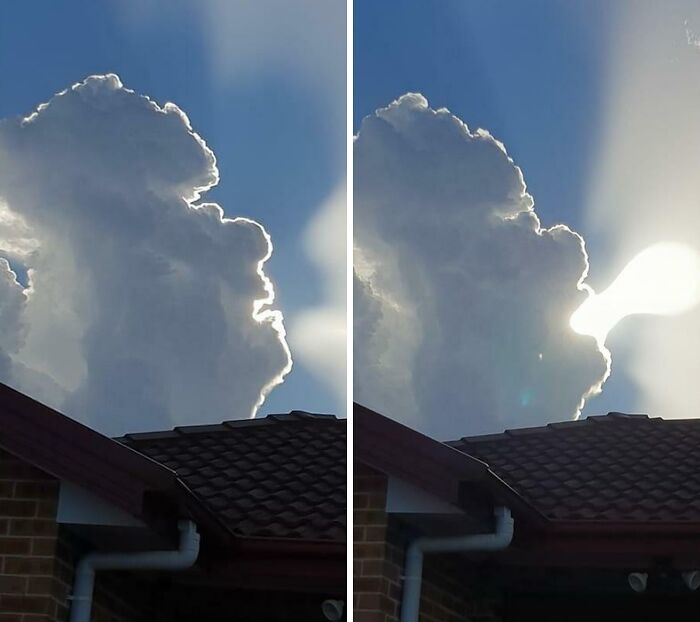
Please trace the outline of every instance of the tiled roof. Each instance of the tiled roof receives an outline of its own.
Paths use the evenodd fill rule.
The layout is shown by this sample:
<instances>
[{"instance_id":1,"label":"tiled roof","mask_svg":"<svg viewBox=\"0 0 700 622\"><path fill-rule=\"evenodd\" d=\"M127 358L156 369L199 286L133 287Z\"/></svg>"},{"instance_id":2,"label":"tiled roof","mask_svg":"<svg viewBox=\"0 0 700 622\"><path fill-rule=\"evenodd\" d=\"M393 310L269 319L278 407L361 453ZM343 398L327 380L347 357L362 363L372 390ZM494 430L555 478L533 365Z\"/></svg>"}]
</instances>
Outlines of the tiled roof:
<instances>
[{"instance_id":1,"label":"tiled roof","mask_svg":"<svg viewBox=\"0 0 700 622\"><path fill-rule=\"evenodd\" d=\"M466 438L447 443L487 463L494 472L548 518L557 521L623 521L644 522L667 521L675 522L700 521L700 420L666 420L639 415L611 414L581 420L509 431L505 433Z\"/></svg>"},{"instance_id":2,"label":"tiled roof","mask_svg":"<svg viewBox=\"0 0 700 622\"><path fill-rule=\"evenodd\" d=\"M224 422L217 425L179 427L167 432L131 434L117 440L173 470L201 501L209 509L234 533L246 537L263 537L301 540L344 541L346 531L346 421L330 416L295 411L286 415L271 415L264 418Z\"/></svg>"}]
</instances>

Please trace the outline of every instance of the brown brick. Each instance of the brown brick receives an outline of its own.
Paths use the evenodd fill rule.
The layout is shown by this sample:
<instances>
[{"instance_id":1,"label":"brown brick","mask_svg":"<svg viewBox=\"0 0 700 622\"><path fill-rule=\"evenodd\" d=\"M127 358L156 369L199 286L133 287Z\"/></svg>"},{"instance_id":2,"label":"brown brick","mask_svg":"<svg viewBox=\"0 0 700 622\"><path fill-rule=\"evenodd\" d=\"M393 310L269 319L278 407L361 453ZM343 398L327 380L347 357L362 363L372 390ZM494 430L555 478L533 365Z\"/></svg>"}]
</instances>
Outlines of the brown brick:
<instances>
[{"instance_id":1,"label":"brown brick","mask_svg":"<svg viewBox=\"0 0 700 622\"><path fill-rule=\"evenodd\" d=\"M36 516L39 518L55 519L57 510L56 500L53 498L50 499L42 499L37 502L37 512Z\"/></svg>"},{"instance_id":2,"label":"brown brick","mask_svg":"<svg viewBox=\"0 0 700 622\"><path fill-rule=\"evenodd\" d=\"M385 595L378 593L359 593L358 604L358 610L380 610L385 611L390 608L393 613L393 606Z\"/></svg>"},{"instance_id":3,"label":"brown brick","mask_svg":"<svg viewBox=\"0 0 700 622\"><path fill-rule=\"evenodd\" d=\"M364 509L368 508L369 502L369 494L362 492L354 492L353 497L353 509Z\"/></svg>"},{"instance_id":4,"label":"brown brick","mask_svg":"<svg viewBox=\"0 0 700 622\"><path fill-rule=\"evenodd\" d=\"M15 482L10 480L0 480L0 498L4 499L8 499L13 497L14 493Z\"/></svg>"},{"instance_id":5,"label":"brown brick","mask_svg":"<svg viewBox=\"0 0 700 622\"><path fill-rule=\"evenodd\" d=\"M69 607L65 604L55 603L55 608L54 617L57 622L67 622L69 614Z\"/></svg>"},{"instance_id":6,"label":"brown brick","mask_svg":"<svg viewBox=\"0 0 700 622\"><path fill-rule=\"evenodd\" d=\"M51 601L48 596L4 595L0 595L0 607L6 611L13 612L44 614L49 612Z\"/></svg>"},{"instance_id":7,"label":"brown brick","mask_svg":"<svg viewBox=\"0 0 700 622\"><path fill-rule=\"evenodd\" d=\"M355 557L361 559L381 559L384 554L385 548L383 543L355 543L353 547Z\"/></svg>"},{"instance_id":8,"label":"brown brick","mask_svg":"<svg viewBox=\"0 0 700 622\"><path fill-rule=\"evenodd\" d=\"M27 537L9 537L5 536L0 538L0 555L26 555L30 553L31 549L31 539Z\"/></svg>"},{"instance_id":9,"label":"brown brick","mask_svg":"<svg viewBox=\"0 0 700 622\"><path fill-rule=\"evenodd\" d=\"M31 537L31 554L37 556L53 556L56 550L56 537Z\"/></svg>"},{"instance_id":10,"label":"brown brick","mask_svg":"<svg viewBox=\"0 0 700 622\"><path fill-rule=\"evenodd\" d=\"M56 558L54 568L54 575L57 581L65 585L70 586L72 585L74 577L74 569L72 565L64 563L62 560Z\"/></svg>"},{"instance_id":11,"label":"brown brick","mask_svg":"<svg viewBox=\"0 0 700 622\"><path fill-rule=\"evenodd\" d=\"M386 495L382 492L380 493L373 493L368 495L368 508L375 510L385 510L386 506Z\"/></svg>"},{"instance_id":12,"label":"brown brick","mask_svg":"<svg viewBox=\"0 0 700 622\"><path fill-rule=\"evenodd\" d=\"M404 564L404 550L394 545L388 544L386 548L386 556L387 560L397 565L402 567Z\"/></svg>"},{"instance_id":13,"label":"brown brick","mask_svg":"<svg viewBox=\"0 0 700 622\"><path fill-rule=\"evenodd\" d=\"M73 584L65 584L55 578L54 577L52 584L51 590L51 594L59 603L64 603L68 602L68 596L72 593L73 589Z\"/></svg>"},{"instance_id":14,"label":"brown brick","mask_svg":"<svg viewBox=\"0 0 700 622\"><path fill-rule=\"evenodd\" d=\"M38 576L51 576L53 565L53 559L48 557L47 558L35 557L9 557L5 557L4 570L5 574L18 574Z\"/></svg>"},{"instance_id":15,"label":"brown brick","mask_svg":"<svg viewBox=\"0 0 700 622\"><path fill-rule=\"evenodd\" d=\"M40 536L51 536L57 534L57 525L54 520L40 519L16 518L10 520L9 532L11 535L24 536L29 536L33 535Z\"/></svg>"},{"instance_id":16,"label":"brown brick","mask_svg":"<svg viewBox=\"0 0 700 622\"><path fill-rule=\"evenodd\" d=\"M354 510L353 515L353 525L381 525L386 523L386 514L384 511L374 510Z\"/></svg>"},{"instance_id":17,"label":"brown brick","mask_svg":"<svg viewBox=\"0 0 700 622\"><path fill-rule=\"evenodd\" d=\"M56 497L58 490L58 483L54 480L44 479L32 481L18 481L15 485L15 497L19 499L46 499Z\"/></svg>"},{"instance_id":18,"label":"brown brick","mask_svg":"<svg viewBox=\"0 0 700 622\"><path fill-rule=\"evenodd\" d=\"M0 622L23 622L23 614L19 613L0 613ZM27 620L27 617L25 615L24 620ZM42 622L46 622L45 618Z\"/></svg>"},{"instance_id":19,"label":"brown brick","mask_svg":"<svg viewBox=\"0 0 700 622\"><path fill-rule=\"evenodd\" d=\"M389 580L397 583L401 581L403 570L403 564L400 565L387 560L385 563L384 574Z\"/></svg>"},{"instance_id":20,"label":"brown brick","mask_svg":"<svg viewBox=\"0 0 700 622\"><path fill-rule=\"evenodd\" d=\"M392 600L400 601L402 597L402 590L401 586L397 583L388 579L387 580L387 594Z\"/></svg>"},{"instance_id":21,"label":"brown brick","mask_svg":"<svg viewBox=\"0 0 700 622\"><path fill-rule=\"evenodd\" d=\"M362 575L367 577L372 576L384 576L385 563L383 559L379 559L367 560L363 559L361 562L362 566Z\"/></svg>"},{"instance_id":22,"label":"brown brick","mask_svg":"<svg viewBox=\"0 0 700 622\"><path fill-rule=\"evenodd\" d=\"M382 542L386 540L387 531L385 526L381 525L369 525L364 528L364 541L369 542Z\"/></svg>"},{"instance_id":23,"label":"brown brick","mask_svg":"<svg viewBox=\"0 0 700 622\"><path fill-rule=\"evenodd\" d=\"M375 577L355 577L353 580L353 590L358 593L378 593L383 591L384 587L384 578L377 576Z\"/></svg>"},{"instance_id":24,"label":"brown brick","mask_svg":"<svg viewBox=\"0 0 700 622\"><path fill-rule=\"evenodd\" d=\"M57 541L56 546L56 556L63 561L68 564L75 562L76 554L70 542L64 537L60 537Z\"/></svg>"},{"instance_id":25,"label":"brown brick","mask_svg":"<svg viewBox=\"0 0 700 622\"><path fill-rule=\"evenodd\" d=\"M22 576L12 575L0 575L0 594L23 594L26 592L27 584L27 578Z\"/></svg>"},{"instance_id":26,"label":"brown brick","mask_svg":"<svg viewBox=\"0 0 700 622\"><path fill-rule=\"evenodd\" d=\"M27 594L39 594L52 595L54 580L52 577L32 577L28 579Z\"/></svg>"},{"instance_id":27,"label":"brown brick","mask_svg":"<svg viewBox=\"0 0 700 622\"><path fill-rule=\"evenodd\" d=\"M378 611L355 611L352 618L354 622L385 622L385 613Z\"/></svg>"},{"instance_id":28,"label":"brown brick","mask_svg":"<svg viewBox=\"0 0 700 622\"><path fill-rule=\"evenodd\" d=\"M0 504L0 511L4 517L33 517L36 515L37 507L37 501L25 499L4 499Z\"/></svg>"}]
</instances>

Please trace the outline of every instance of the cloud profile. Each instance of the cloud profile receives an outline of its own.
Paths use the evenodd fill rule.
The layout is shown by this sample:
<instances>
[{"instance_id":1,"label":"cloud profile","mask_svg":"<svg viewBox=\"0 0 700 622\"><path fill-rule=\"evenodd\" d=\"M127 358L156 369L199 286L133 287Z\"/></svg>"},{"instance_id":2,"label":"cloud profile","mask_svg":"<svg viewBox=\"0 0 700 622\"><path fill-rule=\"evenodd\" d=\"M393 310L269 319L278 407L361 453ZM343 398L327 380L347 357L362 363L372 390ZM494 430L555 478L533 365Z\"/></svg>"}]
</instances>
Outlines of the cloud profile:
<instances>
[{"instance_id":1,"label":"cloud profile","mask_svg":"<svg viewBox=\"0 0 700 622\"><path fill-rule=\"evenodd\" d=\"M582 237L562 225L542 228L520 170L507 155L504 145L483 129L473 131L446 109L433 110L421 94L408 94L364 119L354 146L354 293L354 366L355 400L438 438L497 431L576 417L587 397L599 390L609 371L609 362L592 337L575 334L569 326L569 316L588 296L582 284L588 265Z\"/></svg>"},{"instance_id":2,"label":"cloud profile","mask_svg":"<svg viewBox=\"0 0 700 622\"><path fill-rule=\"evenodd\" d=\"M275 293L262 268L273 248L263 226L246 218L227 218L219 205L199 201L201 195L219 182L214 154L193 130L185 114L173 103L162 106L124 87L116 75L92 76L60 93L27 117L0 121L0 256L7 260L0 263L0 317L3 321L2 349L9 365L0 365L0 379L109 434L252 415L272 387L281 381L292 365L280 311L271 308ZM26 287L15 278L12 267L29 275Z\"/></svg>"}]
</instances>

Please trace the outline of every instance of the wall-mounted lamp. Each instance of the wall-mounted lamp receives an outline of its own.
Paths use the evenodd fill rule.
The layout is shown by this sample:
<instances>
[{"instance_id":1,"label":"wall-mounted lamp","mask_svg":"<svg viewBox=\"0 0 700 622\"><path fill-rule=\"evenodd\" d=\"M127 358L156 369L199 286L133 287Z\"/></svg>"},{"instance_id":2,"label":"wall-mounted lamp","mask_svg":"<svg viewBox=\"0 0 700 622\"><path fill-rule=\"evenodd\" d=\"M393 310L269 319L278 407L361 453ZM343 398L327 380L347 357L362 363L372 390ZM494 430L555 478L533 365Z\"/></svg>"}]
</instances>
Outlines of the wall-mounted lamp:
<instances>
[{"instance_id":1,"label":"wall-mounted lamp","mask_svg":"<svg viewBox=\"0 0 700 622\"><path fill-rule=\"evenodd\" d=\"M639 593L643 592L646 590L648 578L648 573L633 572L628 574L628 582L632 590Z\"/></svg>"},{"instance_id":2,"label":"wall-mounted lamp","mask_svg":"<svg viewBox=\"0 0 700 622\"><path fill-rule=\"evenodd\" d=\"M698 570L683 572L682 575L683 581L688 588L693 591L697 590L700 586L700 571Z\"/></svg>"}]
</instances>

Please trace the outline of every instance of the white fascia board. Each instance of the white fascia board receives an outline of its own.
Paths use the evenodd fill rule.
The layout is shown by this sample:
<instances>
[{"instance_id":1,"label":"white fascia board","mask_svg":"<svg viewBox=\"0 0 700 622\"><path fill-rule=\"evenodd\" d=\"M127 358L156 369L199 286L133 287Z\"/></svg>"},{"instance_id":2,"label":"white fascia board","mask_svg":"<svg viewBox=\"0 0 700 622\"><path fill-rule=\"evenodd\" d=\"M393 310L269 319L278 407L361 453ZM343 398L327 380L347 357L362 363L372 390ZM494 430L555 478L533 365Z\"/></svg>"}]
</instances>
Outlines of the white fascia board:
<instances>
[{"instance_id":1,"label":"white fascia board","mask_svg":"<svg viewBox=\"0 0 700 622\"><path fill-rule=\"evenodd\" d=\"M123 527L146 527L142 521L71 482L61 481L60 486L57 515L57 522L67 524L97 525Z\"/></svg>"},{"instance_id":2,"label":"white fascia board","mask_svg":"<svg viewBox=\"0 0 700 622\"><path fill-rule=\"evenodd\" d=\"M386 512L391 513L432 514L464 514L463 510L435 496L403 479L389 476L388 480Z\"/></svg>"}]
</instances>

